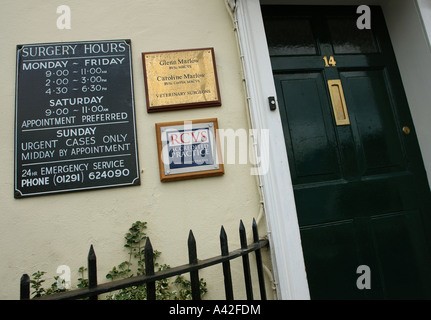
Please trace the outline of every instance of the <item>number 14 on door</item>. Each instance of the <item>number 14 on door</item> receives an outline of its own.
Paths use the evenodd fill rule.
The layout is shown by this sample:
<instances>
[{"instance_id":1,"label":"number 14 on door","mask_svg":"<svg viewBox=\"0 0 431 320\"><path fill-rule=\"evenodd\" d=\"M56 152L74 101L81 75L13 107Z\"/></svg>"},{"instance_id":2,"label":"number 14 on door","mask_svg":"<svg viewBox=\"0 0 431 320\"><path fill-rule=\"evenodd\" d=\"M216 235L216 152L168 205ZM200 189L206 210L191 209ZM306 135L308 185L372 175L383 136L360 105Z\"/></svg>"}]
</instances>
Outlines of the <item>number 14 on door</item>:
<instances>
[{"instance_id":1,"label":"number 14 on door","mask_svg":"<svg viewBox=\"0 0 431 320\"><path fill-rule=\"evenodd\" d=\"M327 56L324 56L323 59L325 63L325 67L336 67L336 62L333 56L331 56L330 55L329 60Z\"/></svg>"}]
</instances>

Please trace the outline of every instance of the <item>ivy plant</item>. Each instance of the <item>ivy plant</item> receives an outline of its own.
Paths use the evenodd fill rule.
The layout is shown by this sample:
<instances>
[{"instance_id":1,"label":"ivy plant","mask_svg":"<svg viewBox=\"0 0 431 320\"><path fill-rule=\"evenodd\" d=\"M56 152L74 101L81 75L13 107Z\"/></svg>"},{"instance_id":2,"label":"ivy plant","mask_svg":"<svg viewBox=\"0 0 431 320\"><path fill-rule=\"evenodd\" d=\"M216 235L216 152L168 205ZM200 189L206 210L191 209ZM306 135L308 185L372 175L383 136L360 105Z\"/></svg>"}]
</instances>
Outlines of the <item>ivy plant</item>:
<instances>
[{"instance_id":1,"label":"ivy plant","mask_svg":"<svg viewBox=\"0 0 431 320\"><path fill-rule=\"evenodd\" d=\"M131 277L137 275L145 275L145 264L144 245L148 235L144 232L147 228L147 222L137 221L133 223L129 231L125 236L125 243L124 247L128 248L128 253L129 259L121 263L108 272L106 278L113 280L115 279ZM175 281L170 284L169 279L163 279L156 282L156 300L187 300L191 299L191 282L181 275L176 277ZM146 298L146 285L141 285L127 288L117 291L117 292L107 296L107 299L118 300L137 300ZM168 269L169 265L164 264L160 266L157 260L162 253L154 249L154 266L159 271ZM200 279L200 288L201 298L207 291L205 279ZM134 263L136 263L135 273L132 269Z\"/></svg>"},{"instance_id":2,"label":"ivy plant","mask_svg":"<svg viewBox=\"0 0 431 320\"><path fill-rule=\"evenodd\" d=\"M55 280L48 289L43 288L42 284L46 281L43 278L46 273L46 272L42 271L38 271L32 274L32 280L30 281L31 287L34 291L32 292L33 297L39 297L52 294L66 291L65 286L64 280L61 280L62 284L63 284L63 288L59 288L58 286L59 280L59 276L55 276L54 279Z\"/></svg>"},{"instance_id":3,"label":"ivy plant","mask_svg":"<svg viewBox=\"0 0 431 320\"><path fill-rule=\"evenodd\" d=\"M148 235L144 232L147 228L147 222L135 221L125 235L125 242L124 247L128 249L128 259L113 267L105 277L111 280L122 279L135 276L145 275L145 258L144 245ZM191 283L182 275L178 275L172 283L169 278L156 281L156 300L191 300ZM32 296L39 297L65 291L64 286L58 287L59 279L58 275L54 277L55 282L47 289L43 288L45 271L38 271L32 274L31 287L33 289ZM138 286L134 286L116 291L107 295L105 299L112 300L141 300L147 298L146 284ZM83 288L88 287L88 280L85 276L87 269L83 266L78 269L79 276L77 288ZM166 264L159 265L157 260L162 253L154 249L154 266L159 271L168 269L170 266ZM205 280L200 278L200 290L201 298L207 291L207 285Z\"/></svg>"}]
</instances>

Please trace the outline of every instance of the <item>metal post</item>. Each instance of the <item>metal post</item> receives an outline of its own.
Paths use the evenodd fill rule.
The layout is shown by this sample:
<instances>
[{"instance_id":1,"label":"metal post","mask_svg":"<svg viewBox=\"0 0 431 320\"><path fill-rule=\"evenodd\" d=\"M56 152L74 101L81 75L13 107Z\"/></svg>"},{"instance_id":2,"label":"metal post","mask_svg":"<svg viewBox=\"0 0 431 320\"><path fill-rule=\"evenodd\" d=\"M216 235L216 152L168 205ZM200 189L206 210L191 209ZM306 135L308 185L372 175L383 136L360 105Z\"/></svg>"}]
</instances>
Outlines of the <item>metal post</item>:
<instances>
[{"instance_id":1,"label":"metal post","mask_svg":"<svg viewBox=\"0 0 431 320\"><path fill-rule=\"evenodd\" d=\"M247 253L242 257L243 263L244 276L245 284L246 288L247 300L253 300L253 293L251 276L250 267L249 257ZM240 224L239 231L240 235L241 249L247 249L247 244L246 233L244 225L241 219Z\"/></svg>"},{"instance_id":2,"label":"metal post","mask_svg":"<svg viewBox=\"0 0 431 320\"><path fill-rule=\"evenodd\" d=\"M96 257L93 246L91 244L88 256L88 268L89 284L89 288L91 289L97 287L97 272ZM93 296L89 296L90 300L98 300L98 296L96 295L91 295Z\"/></svg>"},{"instance_id":3,"label":"metal post","mask_svg":"<svg viewBox=\"0 0 431 320\"><path fill-rule=\"evenodd\" d=\"M27 275L29 274L23 274L20 280L20 299L23 300L29 300L30 298L30 277Z\"/></svg>"},{"instance_id":4,"label":"metal post","mask_svg":"<svg viewBox=\"0 0 431 320\"><path fill-rule=\"evenodd\" d=\"M233 292L232 279L230 265L230 261L228 260L222 263L223 268L224 280L225 288L226 300L234 300ZM227 256L229 255L228 244L227 236L223 226L221 228L220 238L221 252L222 256Z\"/></svg>"},{"instance_id":5,"label":"metal post","mask_svg":"<svg viewBox=\"0 0 431 320\"><path fill-rule=\"evenodd\" d=\"M195 270L190 272L191 285L192 293L192 299L195 300L199 300L201 299L200 294L200 286L198 270ZM192 264L197 264L198 260L197 259L197 253L196 242L193 234L191 230L190 231L188 240L189 260L189 264L194 265Z\"/></svg>"},{"instance_id":6,"label":"metal post","mask_svg":"<svg viewBox=\"0 0 431 320\"><path fill-rule=\"evenodd\" d=\"M267 298L266 297L265 284L263 272L262 259L260 249L259 249L255 251L256 261L258 275L261 300L266 300ZM253 217L252 231L253 229L253 239L255 244L259 244L259 237L258 233L257 226L255 219Z\"/></svg>"},{"instance_id":7,"label":"metal post","mask_svg":"<svg viewBox=\"0 0 431 320\"><path fill-rule=\"evenodd\" d=\"M154 275L154 254L152 246L149 238L147 238L146 241L144 250L145 260L145 271L146 275ZM147 285L147 300L156 300L155 284L154 280L153 282L148 282Z\"/></svg>"}]
</instances>

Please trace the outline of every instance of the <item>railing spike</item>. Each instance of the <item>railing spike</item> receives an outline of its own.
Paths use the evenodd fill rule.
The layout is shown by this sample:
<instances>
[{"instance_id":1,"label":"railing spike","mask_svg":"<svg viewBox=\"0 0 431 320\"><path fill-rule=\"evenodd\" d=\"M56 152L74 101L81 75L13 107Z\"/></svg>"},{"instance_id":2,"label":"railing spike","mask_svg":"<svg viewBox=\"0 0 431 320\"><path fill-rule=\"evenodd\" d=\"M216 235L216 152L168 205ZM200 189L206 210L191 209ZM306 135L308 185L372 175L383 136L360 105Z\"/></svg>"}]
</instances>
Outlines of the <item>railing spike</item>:
<instances>
[{"instance_id":1,"label":"railing spike","mask_svg":"<svg viewBox=\"0 0 431 320\"><path fill-rule=\"evenodd\" d=\"M195 300L200 300L200 284L198 270L193 270L195 271L190 271L190 275L192 294L192 299ZM190 230L188 240L189 260L189 264L193 265L198 263L196 243L192 230Z\"/></svg>"},{"instance_id":2,"label":"railing spike","mask_svg":"<svg viewBox=\"0 0 431 320\"><path fill-rule=\"evenodd\" d=\"M88 256L88 274L89 280L88 278L89 284L89 288L96 288L97 286L97 270L96 257L93 245L91 245L90 248ZM97 295L95 295L90 297L90 299L94 300L98 299Z\"/></svg>"},{"instance_id":3,"label":"railing spike","mask_svg":"<svg viewBox=\"0 0 431 320\"><path fill-rule=\"evenodd\" d=\"M153 248L149 237L147 237L145 243L144 247L145 253L146 255L147 253L151 255L153 254Z\"/></svg>"},{"instance_id":4,"label":"railing spike","mask_svg":"<svg viewBox=\"0 0 431 320\"><path fill-rule=\"evenodd\" d=\"M20 299L23 300L29 300L30 298L30 278L28 274L23 274L20 280Z\"/></svg>"},{"instance_id":5,"label":"railing spike","mask_svg":"<svg viewBox=\"0 0 431 320\"><path fill-rule=\"evenodd\" d=\"M239 228L240 238L241 248L246 250L247 246L246 231L242 220L240 220L240 224Z\"/></svg>"},{"instance_id":6,"label":"railing spike","mask_svg":"<svg viewBox=\"0 0 431 320\"><path fill-rule=\"evenodd\" d=\"M191 240L192 242L195 241L195 238L192 230L190 230L189 233L188 241L190 244Z\"/></svg>"},{"instance_id":7,"label":"railing spike","mask_svg":"<svg viewBox=\"0 0 431 320\"><path fill-rule=\"evenodd\" d=\"M90 247L88 255L88 260L96 260L96 257L93 245L90 245Z\"/></svg>"},{"instance_id":8,"label":"railing spike","mask_svg":"<svg viewBox=\"0 0 431 320\"><path fill-rule=\"evenodd\" d=\"M243 263L244 277L247 299L249 300L253 300L253 293L251 276L250 267L249 257L248 254L246 254L242 256ZM247 244L246 233L244 225L242 220L241 219L239 229L240 237L241 249L247 249Z\"/></svg>"},{"instance_id":9,"label":"railing spike","mask_svg":"<svg viewBox=\"0 0 431 320\"><path fill-rule=\"evenodd\" d=\"M189 262L190 264L194 264L197 263L197 254L196 241L194 236L192 230L190 230L188 239L189 257Z\"/></svg>"},{"instance_id":10,"label":"railing spike","mask_svg":"<svg viewBox=\"0 0 431 320\"><path fill-rule=\"evenodd\" d=\"M149 237L147 237L145 242L144 249L145 270L145 274L148 275L154 275L154 253L152 245ZM153 282L148 282L147 285L147 300L156 300L155 284L154 280Z\"/></svg>"},{"instance_id":11,"label":"railing spike","mask_svg":"<svg viewBox=\"0 0 431 320\"><path fill-rule=\"evenodd\" d=\"M224 255L224 256L229 254L228 247L228 242L227 235L223 226L221 228L220 236L221 254Z\"/></svg>"},{"instance_id":12,"label":"railing spike","mask_svg":"<svg viewBox=\"0 0 431 320\"><path fill-rule=\"evenodd\" d=\"M234 299L233 292L232 279L230 265L230 261L228 260L222 263L224 279L225 291L226 300L232 300ZM227 236L224 228L222 225L220 235L220 240L221 252L222 256L229 256L228 241Z\"/></svg>"},{"instance_id":13,"label":"railing spike","mask_svg":"<svg viewBox=\"0 0 431 320\"><path fill-rule=\"evenodd\" d=\"M254 243L258 243L259 241L259 237L257 225L256 220L253 218L252 228L253 232L253 237Z\"/></svg>"},{"instance_id":14,"label":"railing spike","mask_svg":"<svg viewBox=\"0 0 431 320\"><path fill-rule=\"evenodd\" d=\"M266 300L265 282L264 279L263 270L262 259L260 249L255 251L256 263L260 290L261 300ZM255 244L259 244L259 237L257 225L256 221L253 217L252 230L253 228L253 239Z\"/></svg>"}]
</instances>

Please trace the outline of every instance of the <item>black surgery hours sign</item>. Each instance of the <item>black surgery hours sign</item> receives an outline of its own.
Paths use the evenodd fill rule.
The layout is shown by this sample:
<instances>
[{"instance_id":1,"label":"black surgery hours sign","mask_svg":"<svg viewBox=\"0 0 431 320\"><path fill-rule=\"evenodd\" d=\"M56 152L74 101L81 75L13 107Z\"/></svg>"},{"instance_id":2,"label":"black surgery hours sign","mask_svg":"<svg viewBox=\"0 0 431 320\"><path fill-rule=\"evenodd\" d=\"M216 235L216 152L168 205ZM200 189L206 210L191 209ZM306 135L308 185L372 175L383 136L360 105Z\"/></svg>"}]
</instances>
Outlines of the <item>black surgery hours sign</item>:
<instances>
[{"instance_id":1,"label":"black surgery hours sign","mask_svg":"<svg viewBox=\"0 0 431 320\"><path fill-rule=\"evenodd\" d=\"M86 190L106 187L140 185L135 118L131 53L131 40L114 40L110 41L76 42L20 45L17 46L15 125L15 173L14 198L70 191Z\"/></svg>"}]
</instances>

